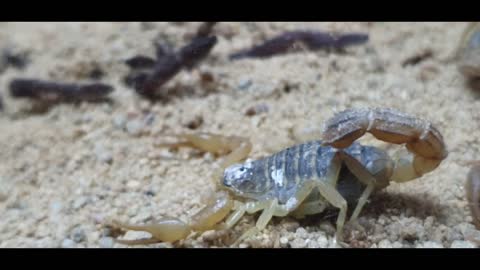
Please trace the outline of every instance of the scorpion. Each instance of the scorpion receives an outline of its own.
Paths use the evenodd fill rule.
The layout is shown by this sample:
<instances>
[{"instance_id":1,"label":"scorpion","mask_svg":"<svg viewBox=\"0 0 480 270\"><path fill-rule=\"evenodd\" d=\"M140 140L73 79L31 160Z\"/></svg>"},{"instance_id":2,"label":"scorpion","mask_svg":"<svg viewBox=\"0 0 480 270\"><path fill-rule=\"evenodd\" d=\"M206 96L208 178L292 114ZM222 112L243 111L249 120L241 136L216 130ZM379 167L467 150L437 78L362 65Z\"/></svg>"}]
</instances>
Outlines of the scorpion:
<instances>
[{"instance_id":1,"label":"scorpion","mask_svg":"<svg viewBox=\"0 0 480 270\"><path fill-rule=\"evenodd\" d=\"M224 156L218 168L213 173L217 188L207 206L194 215L188 224L176 218L163 218L154 224L134 225L113 220L109 225L119 230L132 230L148 232L152 237L133 240L116 239L117 242L129 245L165 242L174 242L185 239L193 233L232 228L245 214L261 213L254 226L242 234L233 244L235 245L263 230L273 217L291 216L298 218L321 213L327 208L339 210L336 222L335 241L342 244L344 226L347 220L347 209L349 205L356 204L348 222L355 222L365 204L372 193L384 189L392 181L400 183L416 179L438 167L448 154L441 134L430 122L390 108L368 108L364 109L348 109L336 114L325 123L322 140L314 140L291 146L275 154L255 160L246 159L252 148L252 144L247 139L240 137L230 137L207 133L179 135L180 141L170 146L188 146ZM383 149L354 142L366 133L370 133L379 140L400 145L405 144L406 148L401 148L391 157Z\"/></svg>"},{"instance_id":2,"label":"scorpion","mask_svg":"<svg viewBox=\"0 0 480 270\"><path fill-rule=\"evenodd\" d=\"M467 176L467 180L465 185L466 195L468 203L471 213L473 220L473 222L477 229L480 229L480 162L476 161L474 165L470 170Z\"/></svg>"},{"instance_id":3,"label":"scorpion","mask_svg":"<svg viewBox=\"0 0 480 270\"><path fill-rule=\"evenodd\" d=\"M459 43L457 47L453 53L446 59L446 63L457 62L457 69L463 76L466 80L467 86L472 89L480 89L480 22L470 22L466 27L461 35Z\"/></svg>"},{"instance_id":4,"label":"scorpion","mask_svg":"<svg viewBox=\"0 0 480 270\"><path fill-rule=\"evenodd\" d=\"M457 49L454 57L460 61L458 68L463 75L468 78L476 78L480 77L480 22L472 22L468 24L461 37L459 45Z\"/></svg>"}]
</instances>

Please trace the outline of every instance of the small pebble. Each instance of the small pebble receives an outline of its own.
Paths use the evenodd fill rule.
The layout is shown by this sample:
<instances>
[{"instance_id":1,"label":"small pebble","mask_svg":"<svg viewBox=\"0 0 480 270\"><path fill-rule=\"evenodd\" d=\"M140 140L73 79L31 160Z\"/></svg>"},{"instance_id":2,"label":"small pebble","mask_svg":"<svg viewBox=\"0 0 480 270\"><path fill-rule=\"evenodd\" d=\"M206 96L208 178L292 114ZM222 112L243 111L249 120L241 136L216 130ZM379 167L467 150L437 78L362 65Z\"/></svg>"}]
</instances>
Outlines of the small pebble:
<instances>
[{"instance_id":1,"label":"small pebble","mask_svg":"<svg viewBox=\"0 0 480 270\"><path fill-rule=\"evenodd\" d=\"M155 29L155 24L151 22L141 22L140 25L141 30L144 31L149 31Z\"/></svg>"},{"instance_id":2,"label":"small pebble","mask_svg":"<svg viewBox=\"0 0 480 270\"><path fill-rule=\"evenodd\" d=\"M318 242L314 241L308 241L311 239L307 239L307 248L321 248L321 247Z\"/></svg>"},{"instance_id":3,"label":"small pebble","mask_svg":"<svg viewBox=\"0 0 480 270\"><path fill-rule=\"evenodd\" d=\"M61 247L64 248L74 248L75 246L75 242L70 239L66 238L68 239L64 239L61 244Z\"/></svg>"},{"instance_id":4,"label":"small pebble","mask_svg":"<svg viewBox=\"0 0 480 270\"><path fill-rule=\"evenodd\" d=\"M134 136L138 136L141 135L142 132L144 127L144 123L141 121L137 119L133 120L131 120L126 123L126 129L129 134Z\"/></svg>"},{"instance_id":5,"label":"small pebble","mask_svg":"<svg viewBox=\"0 0 480 270\"><path fill-rule=\"evenodd\" d=\"M283 237L280 238L280 243L283 245L285 245L289 242L288 239L289 238Z\"/></svg>"},{"instance_id":6,"label":"small pebble","mask_svg":"<svg viewBox=\"0 0 480 270\"><path fill-rule=\"evenodd\" d=\"M0 57L2 58L1 63L2 61L3 68L10 66L11 66L17 69L21 69L25 68L28 63L29 63L28 54L27 52L12 52L12 51L8 49L3 51L3 53Z\"/></svg>"},{"instance_id":7,"label":"small pebble","mask_svg":"<svg viewBox=\"0 0 480 270\"><path fill-rule=\"evenodd\" d=\"M294 239L291 243L291 247L294 248L305 248L307 245L306 241L303 239L295 238L297 239Z\"/></svg>"},{"instance_id":8,"label":"small pebble","mask_svg":"<svg viewBox=\"0 0 480 270\"><path fill-rule=\"evenodd\" d=\"M85 206L88 202L88 198L84 196L80 197L74 200L74 201L72 205L73 208L75 209L79 209Z\"/></svg>"},{"instance_id":9,"label":"small pebble","mask_svg":"<svg viewBox=\"0 0 480 270\"><path fill-rule=\"evenodd\" d=\"M204 121L202 116L195 116L195 118L191 120L187 123L186 122L186 127L193 130L198 128L202 125Z\"/></svg>"},{"instance_id":10,"label":"small pebble","mask_svg":"<svg viewBox=\"0 0 480 270\"><path fill-rule=\"evenodd\" d=\"M54 202L50 204L50 209L53 214L57 214L60 213L63 207L63 204L60 202Z\"/></svg>"},{"instance_id":11,"label":"small pebble","mask_svg":"<svg viewBox=\"0 0 480 270\"><path fill-rule=\"evenodd\" d=\"M248 79L241 79L238 84L237 87L240 90L246 90L253 84L252 80Z\"/></svg>"},{"instance_id":12,"label":"small pebble","mask_svg":"<svg viewBox=\"0 0 480 270\"><path fill-rule=\"evenodd\" d=\"M140 186L140 182L133 180L131 182L130 180L127 184L127 188L131 189L135 189L139 187Z\"/></svg>"},{"instance_id":13,"label":"small pebble","mask_svg":"<svg viewBox=\"0 0 480 270\"><path fill-rule=\"evenodd\" d=\"M303 228L301 227L297 229L295 234L297 237L304 238L307 236L307 231Z\"/></svg>"},{"instance_id":14,"label":"small pebble","mask_svg":"<svg viewBox=\"0 0 480 270\"><path fill-rule=\"evenodd\" d=\"M112 154L102 146L100 145L96 145L95 148L94 152L96 157L98 161L109 164L111 164L113 160Z\"/></svg>"},{"instance_id":15,"label":"small pebble","mask_svg":"<svg viewBox=\"0 0 480 270\"><path fill-rule=\"evenodd\" d=\"M403 248L403 244L397 241L393 243L392 246L394 248Z\"/></svg>"},{"instance_id":16,"label":"small pebble","mask_svg":"<svg viewBox=\"0 0 480 270\"><path fill-rule=\"evenodd\" d=\"M258 104L254 106L253 106L246 110L245 115L248 116L252 116L263 113L267 113L269 110L269 109L268 105L264 104Z\"/></svg>"},{"instance_id":17,"label":"small pebble","mask_svg":"<svg viewBox=\"0 0 480 270\"><path fill-rule=\"evenodd\" d=\"M2 190L0 190L0 202L6 201L8 198L8 194Z\"/></svg>"},{"instance_id":18,"label":"small pebble","mask_svg":"<svg viewBox=\"0 0 480 270\"><path fill-rule=\"evenodd\" d=\"M90 79L98 80L102 78L105 74L103 70L102 70L98 67L96 67L90 71L88 77L92 78Z\"/></svg>"},{"instance_id":19,"label":"small pebble","mask_svg":"<svg viewBox=\"0 0 480 270\"><path fill-rule=\"evenodd\" d=\"M113 119L113 124L116 128L120 129L124 129L127 121L126 117L123 115L115 115Z\"/></svg>"},{"instance_id":20,"label":"small pebble","mask_svg":"<svg viewBox=\"0 0 480 270\"><path fill-rule=\"evenodd\" d=\"M147 115L144 120L145 125L151 126L155 121L156 117L154 113L151 113L147 114Z\"/></svg>"},{"instance_id":21,"label":"small pebble","mask_svg":"<svg viewBox=\"0 0 480 270\"><path fill-rule=\"evenodd\" d=\"M457 240L453 241L450 247L451 248L476 248L476 245L469 241L466 241Z\"/></svg>"},{"instance_id":22,"label":"small pebble","mask_svg":"<svg viewBox=\"0 0 480 270\"><path fill-rule=\"evenodd\" d=\"M328 240L326 236L325 235L321 235L323 236L320 236L317 240L318 245L323 248L327 247L328 245Z\"/></svg>"},{"instance_id":23,"label":"small pebble","mask_svg":"<svg viewBox=\"0 0 480 270\"><path fill-rule=\"evenodd\" d=\"M99 240L99 244L101 248L112 248L114 244L114 241L112 237L103 237Z\"/></svg>"},{"instance_id":24,"label":"small pebble","mask_svg":"<svg viewBox=\"0 0 480 270\"><path fill-rule=\"evenodd\" d=\"M147 196L151 196L151 197L155 196L155 192L150 190L148 190L143 193Z\"/></svg>"},{"instance_id":25,"label":"small pebble","mask_svg":"<svg viewBox=\"0 0 480 270\"><path fill-rule=\"evenodd\" d=\"M17 201L12 202L11 204L7 206L7 208L14 209L23 210L28 207L27 203L23 201L15 200Z\"/></svg>"},{"instance_id":26,"label":"small pebble","mask_svg":"<svg viewBox=\"0 0 480 270\"><path fill-rule=\"evenodd\" d=\"M72 230L71 234L71 238L72 236L73 241L77 243L85 241L86 239L85 231L80 227L76 227Z\"/></svg>"},{"instance_id":27,"label":"small pebble","mask_svg":"<svg viewBox=\"0 0 480 270\"><path fill-rule=\"evenodd\" d=\"M378 244L378 247L381 248L392 248L392 245L390 241L386 239L383 239L385 240L381 240Z\"/></svg>"},{"instance_id":28,"label":"small pebble","mask_svg":"<svg viewBox=\"0 0 480 270\"><path fill-rule=\"evenodd\" d=\"M425 242L420 244L415 247L419 248L444 248L442 244L432 241L427 241Z\"/></svg>"},{"instance_id":29,"label":"small pebble","mask_svg":"<svg viewBox=\"0 0 480 270\"><path fill-rule=\"evenodd\" d=\"M104 228L103 228L101 233L102 237L103 238L111 236L113 236L112 233L112 229L106 227Z\"/></svg>"},{"instance_id":30,"label":"small pebble","mask_svg":"<svg viewBox=\"0 0 480 270\"><path fill-rule=\"evenodd\" d=\"M86 114L82 116L80 121L84 124L89 123L93 120L93 117L91 115L87 114Z\"/></svg>"},{"instance_id":31,"label":"small pebble","mask_svg":"<svg viewBox=\"0 0 480 270\"><path fill-rule=\"evenodd\" d=\"M212 73L208 72L201 72L200 75L201 82L204 84L206 84L214 82L214 77Z\"/></svg>"}]
</instances>

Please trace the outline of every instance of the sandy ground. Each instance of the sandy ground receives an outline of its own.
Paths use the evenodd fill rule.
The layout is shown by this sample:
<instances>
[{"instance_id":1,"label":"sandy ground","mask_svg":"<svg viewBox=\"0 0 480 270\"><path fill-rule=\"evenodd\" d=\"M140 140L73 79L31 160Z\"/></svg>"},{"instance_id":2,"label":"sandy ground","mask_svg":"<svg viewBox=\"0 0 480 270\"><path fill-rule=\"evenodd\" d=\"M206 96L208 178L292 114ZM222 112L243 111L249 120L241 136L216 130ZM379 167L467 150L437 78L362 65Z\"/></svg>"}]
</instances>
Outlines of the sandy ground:
<instances>
[{"instance_id":1,"label":"sandy ground","mask_svg":"<svg viewBox=\"0 0 480 270\"><path fill-rule=\"evenodd\" d=\"M469 168L461 162L479 158L479 95L466 88L455 65L441 62L454 50L466 23L221 23L215 27L219 41L207 60L191 72L183 71L164 87L179 93L166 102L153 104L138 96L121 82L128 70L122 61L136 54L154 55L153 39L167 40L178 46L185 43L184 35L195 32L198 23L124 23L0 23L0 48L10 47L29 51L31 62L23 71L8 67L0 75L0 91L4 101L4 111L0 113L0 247L126 247L113 242L110 231L101 227L102 220L115 218L133 223L149 223L160 217L174 216L186 221L203 206L204 199L213 188L209 176L216 159L187 149L174 152L154 146L167 139L164 134L203 131L248 137L254 145L251 158L261 157L295 143L310 129L318 129L333 113L344 109L376 106L395 108L431 120L443 134L450 155L438 169L412 182L392 185L372 198L359 219L366 231L351 230L347 242L354 247L477 247L471 239L480 239L480 231L475 230L465 198L464 184ZM88 81L87 74L95 66L102 68L106 74L102 81L115 86L112 104L59 105L42 114L28 113L29 102L10 98L6 88L13 77L30 77L74 81ZM368 44L347 49L346 54L300 51L263 60L228 61L228 54L286 30L307 29L365 32L371 34ZM244 247L335 247L333 219L320 216L302 220L275 218L262 233L240 245ZM228 238L237 237L254 224L257 215L248 215L230 232L208 232L188 239L177 245L184 247L226 247ZM432 49L434 56L414 66L402 67L401 62L425 49ZM268 111L252 116L244 115L248 109L256 105L266 106ZM213 74L213 84L201 84L200 75L206 72ZM149 235L141 232L128 232L123 238L134 239ZM187 126L200 118L204 121L193 131ZM381 146L385 145L366 137L362 142ZM148 247L173 247L162 242Z\"/></svg>"}]
</instances>

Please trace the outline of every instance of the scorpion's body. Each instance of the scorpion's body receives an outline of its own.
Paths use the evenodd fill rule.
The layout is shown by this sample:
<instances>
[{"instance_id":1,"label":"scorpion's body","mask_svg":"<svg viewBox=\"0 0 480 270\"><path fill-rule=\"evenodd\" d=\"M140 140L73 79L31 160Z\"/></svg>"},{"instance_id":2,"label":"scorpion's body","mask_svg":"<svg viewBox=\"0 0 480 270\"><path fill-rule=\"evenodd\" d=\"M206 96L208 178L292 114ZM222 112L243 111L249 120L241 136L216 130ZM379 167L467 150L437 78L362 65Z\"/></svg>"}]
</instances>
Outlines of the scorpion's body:
<instances>
[{"instance_id":1,"label":"scorpion's body","mask_svg":"<svg viewBox=\"0 0 480 270\"><path fill-rule=\"evenodd\" d=\"M289 205L294 199L298 189L302 187L305 182L314 181L328 181L326 176L332 160L334 156L339 150L329 146L324 146L321 141L311 141L305 143L294 145L270 156L242 164L243 168L248 168L252 174L250 179L255 183L251 183L259 190L257 194L250 193L246 194L238 190L236 195L243 196L256 200L267 200L272 198L276 198L280 204ZM346 167L340 171L340 175L337 184L337 189L342 196L346 199L349 204L355 203L361 195L365 187ZM384 151L374 147L368 146L364 146L358 143L354 143L347 148L343 149L345 153L356 159L368 169L374 160L387 157ZM306 201L315 201L322 197L316 192L312 192ZM322 206L319 206L319 212ZM227 169L226 174L230 171Z\"/></svg>"}]
</instances>

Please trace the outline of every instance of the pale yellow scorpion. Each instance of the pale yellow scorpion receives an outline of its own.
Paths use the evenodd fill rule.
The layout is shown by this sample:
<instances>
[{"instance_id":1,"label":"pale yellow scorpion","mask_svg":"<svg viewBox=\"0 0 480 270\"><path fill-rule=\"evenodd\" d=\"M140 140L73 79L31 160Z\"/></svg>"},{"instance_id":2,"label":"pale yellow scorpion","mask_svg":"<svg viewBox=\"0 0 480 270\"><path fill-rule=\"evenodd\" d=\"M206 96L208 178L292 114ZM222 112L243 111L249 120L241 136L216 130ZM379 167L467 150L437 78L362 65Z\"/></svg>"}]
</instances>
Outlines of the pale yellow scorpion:
<instances>
[{"instance_id":1,"label":"pale yellow scorpion","mask_svg":"<svg viewBox=\"0 0 480 270\"><path fill-rule=\"evenodd\" d=\"M448 61L457 61L457 65L460 72L467 80L469 86L474 89L480 89L480 22L470 22L465 29L460 39L459 44L453 54Z\"/></svg>"},{"instance_id":2,"label":"pale yellow scorpion","mask_svg":"<svg viewBox=\"0 0 480 270\"><path fill-rule=\"evenodd\" d=\"M459 71L467 77L480 77L480 22L470 22L466 28L463 33L454 57L456 57L460 62L459 67Z\"/></svg>"},{"instance_id":3,"label":"pale yellow scorpion","mask_svg":"<svg viewBox=\"0 0 480 270\"><path fill-rule=\"evenodd\" d=\"M465 185L466 195L468 203L471 213L473 220L474 225L480 230L480 162L476 161L467 176L467 180Z\"/></svg>"},{"instance_id":4,"label":"pale yellow scorpion","mask_svg":"<svg viewBox=\"0 0 480 270\"><path fill-rule=\"evenodd\" d=\"M441 133L429 122L389 108L376 108L374 109L349 109L335 115L326 123L322 140L305 142L288 148L270 156L253 161L240 162L246 159L253 147L248 140L238 137L226 137L212 134L182 135L182 140L175 146L190 146L209 152L226 155L222 164L222 169L215 174L219 189L212 197L211 202L202 210L194 216L188 224L176 218L165 218L154 224L140 225L127 224L115 221L110 225L119 229L144 231L151 234L151 238L132 240L116 240L125 244L146 244L160 242L173 242L187 238L193 232L202 232L215 229L228 229L235 225L245 213L251 214L262 211L254 227L244 233L235 243L250 237L267 226L272 217L284 217L288 215L299 218L323 212L328 206L338 209L336 241L342 242L343 236L342 231L347 218L347 206L352 203L356 204L349 221L355 221L371 194L388 186L390 181L401 182L413 180L435 169L448 155ZM389 143L406 145L392 159L385 150L353 142L368 132L378 139Z\"/></svg>"}]
</instances>

